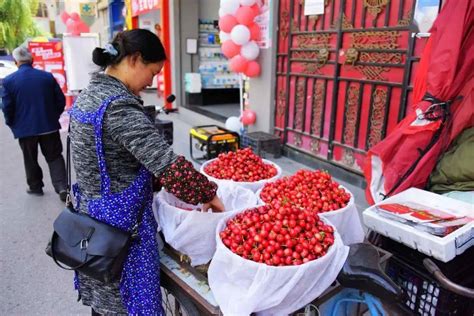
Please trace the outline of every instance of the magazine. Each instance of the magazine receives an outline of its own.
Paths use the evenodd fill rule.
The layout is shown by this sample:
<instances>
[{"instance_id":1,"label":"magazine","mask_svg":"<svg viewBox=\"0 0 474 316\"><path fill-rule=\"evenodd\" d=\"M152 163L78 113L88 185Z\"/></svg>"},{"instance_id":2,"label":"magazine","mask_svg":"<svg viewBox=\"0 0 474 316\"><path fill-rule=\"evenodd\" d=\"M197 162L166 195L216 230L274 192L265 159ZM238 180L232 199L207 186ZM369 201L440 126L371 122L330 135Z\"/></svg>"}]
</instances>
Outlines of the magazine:
<instances>
[{"instance_id":1,"label":"magazine","mask_svg":"<svg viewBox=\"0 0 474 316\"><path fill-rule=\"evenodd\" d=\"M468 223L474 220L474 219L466 216L457 216L444 211L412 202L405 202L403 203L398 203L382 204L377 207L377 212L382 216L386 218L400 222L436 236L445 236Z\"/></svg>"}]
</instances>

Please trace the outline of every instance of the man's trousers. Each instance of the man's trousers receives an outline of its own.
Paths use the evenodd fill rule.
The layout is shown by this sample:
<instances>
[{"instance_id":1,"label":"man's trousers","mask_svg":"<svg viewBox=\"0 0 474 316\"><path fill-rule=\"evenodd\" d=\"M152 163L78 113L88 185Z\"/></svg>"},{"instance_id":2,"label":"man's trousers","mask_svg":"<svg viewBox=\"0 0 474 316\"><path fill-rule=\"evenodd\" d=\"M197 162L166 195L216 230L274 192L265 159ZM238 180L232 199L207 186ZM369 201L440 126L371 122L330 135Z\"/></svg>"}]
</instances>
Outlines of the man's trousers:
<instances>
[{"instance_id":1,"label":"man's trousers","mask_svg":"<svg viewBox=\"0 0 474 316\"><path fill-rule=\"evenodd\" d=\"M59 131L42 135L19 138L19 143L23 153L24 162L28 186L32 190L39 190L44 186L43 181L43 175L42 170L38 163L38 144L44 157L49 167L52 183L54 188L57 193L66 190L67 181L65 163L62 153L62 146Z\"/></svg>"}]
</instances>

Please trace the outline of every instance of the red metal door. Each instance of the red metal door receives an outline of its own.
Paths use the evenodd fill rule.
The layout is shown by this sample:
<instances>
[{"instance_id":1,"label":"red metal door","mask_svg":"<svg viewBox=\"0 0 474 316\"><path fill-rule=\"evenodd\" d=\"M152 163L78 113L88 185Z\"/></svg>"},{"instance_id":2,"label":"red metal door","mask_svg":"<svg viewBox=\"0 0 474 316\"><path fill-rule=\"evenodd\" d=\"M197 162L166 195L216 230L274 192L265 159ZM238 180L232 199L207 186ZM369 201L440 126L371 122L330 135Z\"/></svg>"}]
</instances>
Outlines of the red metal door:
<instances>
[{"instance_id":1,"label":"red metal door","mask_svg":"<svg viewBox=\"0 0 474 316\"><path fill-rule=\"evenodd\" d=\"M410 85L412 65L419 59L413 56L415 39L410 37L409 26L412 18L415 0L325 0L325 14L317 16L304 16L304 0L279 0L279 20L275 109L275 131L289 147L359 173L363 167L365 154L368 149L385 137L405 114Z\"/></svg>"}]
</instances>

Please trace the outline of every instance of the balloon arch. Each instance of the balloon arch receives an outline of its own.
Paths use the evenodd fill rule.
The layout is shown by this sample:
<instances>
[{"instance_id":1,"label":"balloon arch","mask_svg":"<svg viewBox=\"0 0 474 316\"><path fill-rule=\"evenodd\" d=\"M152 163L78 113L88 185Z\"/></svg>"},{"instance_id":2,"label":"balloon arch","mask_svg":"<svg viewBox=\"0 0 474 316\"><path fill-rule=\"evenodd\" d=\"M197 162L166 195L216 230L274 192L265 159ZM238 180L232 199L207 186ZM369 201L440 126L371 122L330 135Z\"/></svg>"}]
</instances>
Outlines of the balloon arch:
<instances>
[{"instance_id":1,"label":"balloon arch","mask_svg":"<svg viewBox=\"0 0 474 316\"><path fill-rule=\"evenodd\" d=\"M260 39L260 29L254 20L260 13L260 4L258 0L221 0L220 4L219 17L220 38L222 45L222 52L230 61L230 69L235 72L244 74L249 77L259 77L261 69L260 65L256 60L259 55L260 49L257 43Z\"/></svg>"}]
</instances>

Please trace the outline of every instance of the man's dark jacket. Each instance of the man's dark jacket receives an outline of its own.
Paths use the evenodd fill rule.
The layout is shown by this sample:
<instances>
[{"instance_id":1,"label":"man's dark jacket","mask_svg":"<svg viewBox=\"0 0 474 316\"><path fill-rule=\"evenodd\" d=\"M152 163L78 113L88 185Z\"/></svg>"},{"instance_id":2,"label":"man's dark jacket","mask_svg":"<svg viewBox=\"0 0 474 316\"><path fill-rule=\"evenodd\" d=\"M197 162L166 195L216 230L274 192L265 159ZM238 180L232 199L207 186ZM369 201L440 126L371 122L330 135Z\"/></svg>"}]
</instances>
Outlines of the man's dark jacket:
<instances>
[{"instance_id":1,"label":"man's dark jacket","mask_svg":"<svg viewBox=\"0 0 474 316\"><path fill-rule=\"evenodd\" d=\"M29 64L24 64L19 67L18 71L4 78L3 83L4 89L2 97L3 99L3 110L6 124L11 128L15 138L20 138L38 135L59 130L61 127L58 120L64 110L65 104L65 98L58 84L52 74L34 68Z\"/></svg>"}]
</instances>

